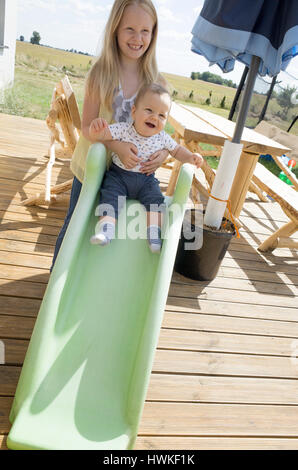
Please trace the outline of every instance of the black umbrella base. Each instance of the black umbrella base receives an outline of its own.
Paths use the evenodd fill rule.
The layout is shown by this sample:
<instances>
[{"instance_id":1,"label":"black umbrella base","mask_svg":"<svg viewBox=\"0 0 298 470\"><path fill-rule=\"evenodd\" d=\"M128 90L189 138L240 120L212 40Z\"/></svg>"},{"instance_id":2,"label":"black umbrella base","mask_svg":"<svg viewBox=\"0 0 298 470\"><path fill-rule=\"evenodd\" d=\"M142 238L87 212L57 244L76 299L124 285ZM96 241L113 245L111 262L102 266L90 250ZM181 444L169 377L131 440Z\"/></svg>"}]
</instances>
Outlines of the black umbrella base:
<instances>
[{"instance_id":1,"label":"black umbrella base","mask_svg":"<svg viewBox=\"0 0 298 470\"><path fill-rule=\"evenodd\" d=\"M182 231L178 247L175 264L175 271L191 279L202 281L211 281L216 277L222 261L228 249L230 243L236 232L233 224L232 224L224 218L223 223L227 222L231 226L231 231L215 230L203 228L203 244L198 250L185 250L185 245L190 243L195 239L190 239L189 233ZM194 233L198 229L193 225L191 225L191 232Z\"/></svg>"}]
</instances>

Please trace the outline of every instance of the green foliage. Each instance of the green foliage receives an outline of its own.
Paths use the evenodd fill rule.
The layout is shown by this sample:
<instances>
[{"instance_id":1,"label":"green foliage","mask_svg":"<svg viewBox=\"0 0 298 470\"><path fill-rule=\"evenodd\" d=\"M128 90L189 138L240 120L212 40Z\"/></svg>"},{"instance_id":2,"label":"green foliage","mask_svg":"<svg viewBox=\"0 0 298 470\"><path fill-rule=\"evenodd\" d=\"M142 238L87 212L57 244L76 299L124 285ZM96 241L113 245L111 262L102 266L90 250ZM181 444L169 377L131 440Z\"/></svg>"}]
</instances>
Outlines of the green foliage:
<instances>
[{"instance_id":1,"label":"green foliage","mask_svg":"<svg viewBox=\"0 0 298 470\"><path fill-rule=\"evenodd\" d=\"M220 103L220 107L223 109L225 109L226 96L224 96Z\"/></svg>"},{"instance_id":2,"label":"green foliage","mask_svg":"<svg viewBox=\"0 0 298 470\"><path fill-rule=\"evenodd\" d=\"M35 44L39 45L40 43L41 38L40 34L36 31L33 31L33 34L31 38L30 39L31 44Z\"/></svg>"},{"instance_id":3,"label":"green foliage","mask_svg":"<svg viewBox=\"0 0 298 470\"><path fill-rule=\"evenodd\" d=\"M220 76L216 74L214 74L208 71L206 71L202 73L198 72L192 72L191 75L191 79L194 80L198 79L204 81L226 86L234 88L237 88L237 85L231 80L224 79Z\"/></svg>"},{"instance_id":4,"label":"green foliage","mask_svg":"<svg viewBox=\"0 0 298 470\"><path fill-rule=\"evenodd\" d=\"M40 43L41 38L40 34L36 31L33 31L33 34L31 38L30 39L31 44L35 44L39 45Z\"/></svg>"},{"instance_id":5,"label":"green foliage","mask_svg":"<svg viewBox=\"0 0 298 470\"><path fill-rule=\"evenodd\" d=\"M212 90L210 90L209 93L209 97L206 99L205 104L209 106L211 103L212 94Z\"/></svg>"},{"instance_id":6,"label":"green foliage","mask_svg":"<svg viewBox=\"0 0 298 470\"><path fill-rule=\"evenodd\" d=\"M290 87L288 84L287 87L280 92L277 96L276 98L278 103L281 107L283 112L279 115L282 119L286 119L288 114L289 109L293 108L295 106L291 101L291 95L296 91L296 87Z\"/></svg>"},{"instance_id":7,"label":"green foliage","mask_svg":"<svg viewBox=\"0 0 298 470\"><path fill-rule=\"evenodd\" d=\"M260 158L259 161L265 167L276 176L278 177L281 172L281 170L279 166L274 162L276 161L269 161L262 158ZM292 172L296 175L294 176L298 177L298 166L296 169L296 167L292 169Z\"/></svg>"}]
</instances>

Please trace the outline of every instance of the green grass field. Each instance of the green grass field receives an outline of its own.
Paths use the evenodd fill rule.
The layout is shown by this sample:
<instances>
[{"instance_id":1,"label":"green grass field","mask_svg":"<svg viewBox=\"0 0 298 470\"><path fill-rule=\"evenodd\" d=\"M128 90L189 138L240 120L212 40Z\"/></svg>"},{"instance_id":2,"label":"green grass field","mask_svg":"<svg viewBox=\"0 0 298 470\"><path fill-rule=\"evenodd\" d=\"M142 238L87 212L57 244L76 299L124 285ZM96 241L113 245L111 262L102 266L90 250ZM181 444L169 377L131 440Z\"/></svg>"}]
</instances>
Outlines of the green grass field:
<instances>
[{"instance_id":1,"label":"green grass field","mask_svg":"<svg viewBox=\"0 0 298 470\"><path fill-rule=\"evenodd\" d=\"M82 111L84 92L84 84L87 73L95 59L94 57L64 51L43 46L33 45L29 43L16 41L15 79L14 86L5 92L3 104L0 101L0 112L39 119L45 119L48 113L54 86L66 73L69 77L77 99L80 111ZM172 90L177 92L175 99L180 102L198 106L209 111L227 118L237 89L171 74L163 73L170 85ZM272 118L273 110L275 114L280 108L275 99L272 99L266 116L270 117L270 122L283 129L287 129L292 119L292 113L288 121L276 120ZM256 117L261 110L264 97L259 95L254 95L252 102L252 112L247 124L253 126L258 122ZM210 157L209 162L212 167L217 168L217 160ZM273 161L270 170L276 173L280 170ZM212 92L210 105L205 104L210 92ZM224 110L220 105L224 96L226 97ZM166 130L172 134L173 130L168 124ZM298 126L294 126L293 133L298 134ZM298 106L291 112L298 115ZM205 147L210 149L210 145Z\"/></svg>"},{"instance_id":2,"label":"green grass field","mask_svg":"<svg viewBox=\"0 0 298 470\"><path fill-rule=\"evenodd\" d=\"M84 84L87 73L95 59L94 57L64 51L43 46L33 45L29 43L16 41L16 50L15 82L13 88L6 92L4 101L0 106L0 112L42 119L46 118L54 86L66 73L69 77L76 95L81 110L84 92ZM236 89L172 74L165 73L163 74L170 84L172 91L176 93L175 100L197 106L224 117L228 117L229 111L235 95ZM292 119L292 115L298 115L298 106L290 111L288 121L283 121L275 115L282 110L276 101L276 99L271 99L267 115L270 122L283 129L287 129ZM252 100L250 115L246 124L253 127L257 124L257 119L265 100L265 96L255 94ZM225 96L225 107L221 108L221 102ZM293 133L298 134L298 126L294 126ZM211 104L206 104L207 98L210 98Z\"/></svg>"}]
</instances>

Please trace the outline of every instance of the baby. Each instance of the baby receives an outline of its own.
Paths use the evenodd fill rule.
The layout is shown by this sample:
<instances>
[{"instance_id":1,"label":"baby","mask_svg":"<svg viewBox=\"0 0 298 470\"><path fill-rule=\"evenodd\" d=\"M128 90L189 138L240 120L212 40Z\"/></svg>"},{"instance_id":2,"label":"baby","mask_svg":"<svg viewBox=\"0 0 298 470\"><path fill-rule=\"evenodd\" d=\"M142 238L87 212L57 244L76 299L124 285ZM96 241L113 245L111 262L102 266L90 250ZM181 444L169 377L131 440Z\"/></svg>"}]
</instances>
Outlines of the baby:
<instances>
[{"instance_id":1,"label":"baby","mask_svg":"<svg viewBox=\"0 0 298 470\"><path fill-rule=\"evenodd\" d=\"M132 143L136 146L140 163L133 168L127 170L116 154L112 154L112 163L103 180L100 193L100 208L104 208L105 215L99 218L99 222L96 226L95 234L90 240L91 244L108 245L114 237L116 221L123 204L119 206L119 201L123 201L123 197L118 200L119 196L137 199L144 205L147 213L147 236L150 249L154 253L159 253L162 245L161 236L162 213L164 209L164 197L161 192L158 181L153 174L148 176L140 172L142 162L146 162L152 154L159 150L167 149L172 156L183 163L191 163L198 167L202 165L203 159L201 155L192 153L172 139L164 130L171 107L171 97L167 90L158 84L150 84L142 87L137 96L132 111L133 123L118 123L110 125L102 118L95 119L90 126L89 132L92 137L101 142L115 140Z\"/></svg>"}]
</instances>

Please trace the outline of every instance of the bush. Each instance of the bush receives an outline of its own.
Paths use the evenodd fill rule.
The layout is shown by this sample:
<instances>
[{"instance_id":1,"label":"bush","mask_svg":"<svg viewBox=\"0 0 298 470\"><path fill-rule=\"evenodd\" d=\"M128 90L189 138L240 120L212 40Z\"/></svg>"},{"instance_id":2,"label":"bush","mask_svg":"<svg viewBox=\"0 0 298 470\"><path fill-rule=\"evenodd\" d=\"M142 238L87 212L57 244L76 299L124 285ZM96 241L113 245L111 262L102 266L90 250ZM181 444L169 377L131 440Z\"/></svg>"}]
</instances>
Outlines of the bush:
<instances>
[{"instance_id":1,"label":"bush","mask_svg":"<svg viewBox=\"0 0 298 470\"><path fill-rule=\"evenodd\" d=\"M223 109L225 109L225 105L226 103L225 102L226 100L226 96L224 96L220 103L220 107Z\"/></svg>"}]
</instances>

